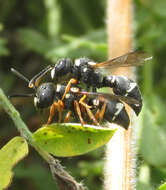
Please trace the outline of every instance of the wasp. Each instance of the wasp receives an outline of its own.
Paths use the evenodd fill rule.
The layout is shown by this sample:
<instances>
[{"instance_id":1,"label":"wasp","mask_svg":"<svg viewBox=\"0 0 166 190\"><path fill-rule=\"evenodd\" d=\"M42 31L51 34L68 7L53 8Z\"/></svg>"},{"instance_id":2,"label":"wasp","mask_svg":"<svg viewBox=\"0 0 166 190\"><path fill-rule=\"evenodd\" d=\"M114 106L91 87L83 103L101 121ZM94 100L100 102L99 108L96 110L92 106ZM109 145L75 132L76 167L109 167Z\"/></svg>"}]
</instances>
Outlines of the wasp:
<instances>
[{"instance_id":1,"label":"wasp","mask_svg":"<svg viewBox=\"0 0 166 190\"><path fill-rule=\"evenodd\" d=\"M143 65L146 61L151 59L152 57L147 56L146 52L137 51L133 51L135 52L130 52L126 54L104 62L98 63L88 58L83 58L75 59L73 63L72 60L67 58L63 58L57 61L56 65L50 65L44 69L39 73L32 78L29 83L29 87L32 88L39 83L42 76L49 72L51 73L51 77L56 84L59 81L63 81L67 76L69 80L70 79L67 85L64 93L61 100L63 101L64 98L70 89L71 85L74 84L82 83L86 85L86 91L88 92L90 91L95 92L99 89L104 87L108 87L112 88L114 94L128 98L132 98L137 100L138 104L133 104L127 103L134 111L138 116L142 108L142 98L141 93L138 86L136 82L124 76L106 75L106 76L99 70L103 68L106 69L111 69L119 67L124 67L139 66Z\"/></svg>"},{"instance_id":2,"label":"wasp","mask_svg":"<svg viewBox=\"0 0 166 190\"><path fill-rule=\"evenodd\" d=\"M84 116L88 116L91 121L96 125L97 125L104 120L120 125L126 129L129 127L130 120L123 103L124 102L131 105L133 104L136 105L140 103L133 98L130 98L118 95L104 93L94 92L89 92L85 91L76 85L71 85L70 90L64 95L66 89L67 85L57 84L56 85L52 82L47 82L33 86L34 93L28 94L15 94L10 96L10 98L15 97L33 97L35 106L40 109L50 108L50 112L47 124L51 123L53 117L56 109L58 112L59 116L58 122L62 122L62 114L63 110L68 111L63 122L67 122L70 118L71 114L74 113L74 115L78 116L82 125L85 125ZM19 77L26 81L29 85L30 80L14 69L12 67L11 71ZM82 114L85 109L86 113ZM42 74L37 76L40 78ZM94 115L94 110L96 112ZM63 95L64 97L62 102ZM100 120L98 123L98 119Z\"/></svg>"},{"instance_id":3,"label":"wasp","mask_svg":"<svg viewBox=\"0 0 166 190\"><path fill-rule=\"evenodd\" d=\"M105 120L106 121L117 124L121 126L126 129L128 129L128 128L130 121L129 117L127 113L124 105L120 99L121 97L108 94L104 93L99 93L87 92L75 85L71 86L70 90L65 96L63 100L63 109L68 111L64 120L64 122L67 122L70 118L71 114L73 113L78 116L81 123L83 126L85 122L84 118L86 118L86 122L90 120L91 121L96 125L100 125L101 122ZM53 103L50 109L50 116L48 120L50 123L54 114L54 107L57 107L57 101L61 100L66 88L66 85L58 84L55 89L55 96L57 100L55 104ZM126 99L122 97L123 101L125 100L131 103L136 103L134 99L127 100ZM89 118L86 117L88 116Z\"/></svg>"}]
</instances>

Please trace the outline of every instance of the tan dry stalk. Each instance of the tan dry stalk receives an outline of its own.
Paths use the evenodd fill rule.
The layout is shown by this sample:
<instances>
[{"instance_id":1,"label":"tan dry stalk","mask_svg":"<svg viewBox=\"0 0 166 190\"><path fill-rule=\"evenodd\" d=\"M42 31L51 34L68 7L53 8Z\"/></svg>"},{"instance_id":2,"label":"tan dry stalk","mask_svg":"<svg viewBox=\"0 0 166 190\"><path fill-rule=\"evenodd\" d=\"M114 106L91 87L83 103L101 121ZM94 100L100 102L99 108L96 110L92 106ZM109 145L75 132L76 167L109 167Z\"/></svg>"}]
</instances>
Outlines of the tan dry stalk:
<instances>
[{"instance_id":1,"label":"tan dry stalk","mask_svg":"<svg viewBox=\"0 0 166 190\"><path fill-rule=\"evenodd\" d=\"M106 151L105 179L105 190L132 190L136 187L134 186L135 178L133 170L134 166L134 156L131 145L132 139L132 128L130 125L128 131L123 129L124 128L119 128L118 130L107 146ZM131 0L108 0L107 3L108 7L107 12L107 26L108 32L109 54L109 58L117 57L131 51L132 43L132 4ZM118 68L111 73L118 75L124 75L130 78L134 78L133 70L130 68ZM131 111L127 107L131 119L132 121Z\"/></svg>"}]
</instances>

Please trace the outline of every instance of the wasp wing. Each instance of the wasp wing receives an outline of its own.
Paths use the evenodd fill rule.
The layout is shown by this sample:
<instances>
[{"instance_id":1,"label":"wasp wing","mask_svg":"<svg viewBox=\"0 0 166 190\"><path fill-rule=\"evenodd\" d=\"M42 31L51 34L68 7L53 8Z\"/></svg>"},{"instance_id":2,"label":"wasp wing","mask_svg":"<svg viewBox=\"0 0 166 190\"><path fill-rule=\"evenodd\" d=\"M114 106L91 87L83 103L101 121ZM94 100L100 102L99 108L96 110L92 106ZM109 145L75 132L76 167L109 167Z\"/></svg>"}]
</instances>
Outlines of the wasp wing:
<instances>
[{"instance_id":1,"label":"wasp wing","mask_svg":"<svg viewBox=\"0 0 166 190\"><path fill-rule=\"evenodd\" d=\"M85 95L89 95L96 96L100 98L112 99L116 100L120 100L128 104L132 104L136 105L137 103L139 106L139 101L138 101L135 99L130 97L126 97L118 95L116 95L109 93L92 92L88 92L80 91L81 92L77 92L77 93Z\"/></svg>"},{"instance_id":2,"label":"wasp wing","mask_svg":"<svg viewBox=\"0 0 166 190\"><path fill-rule=\"evenodd\" d=\"M119 57L114 58L110 60L108 60L104 62L98 63L92 66L94 69L101 68L112 68L123 67L140 66L145 64L146 62L147 61L152 59L152 56L150 56L146 53L142 51L133 51L135 52L130 52Z\"/></svg>"}]
</instances>

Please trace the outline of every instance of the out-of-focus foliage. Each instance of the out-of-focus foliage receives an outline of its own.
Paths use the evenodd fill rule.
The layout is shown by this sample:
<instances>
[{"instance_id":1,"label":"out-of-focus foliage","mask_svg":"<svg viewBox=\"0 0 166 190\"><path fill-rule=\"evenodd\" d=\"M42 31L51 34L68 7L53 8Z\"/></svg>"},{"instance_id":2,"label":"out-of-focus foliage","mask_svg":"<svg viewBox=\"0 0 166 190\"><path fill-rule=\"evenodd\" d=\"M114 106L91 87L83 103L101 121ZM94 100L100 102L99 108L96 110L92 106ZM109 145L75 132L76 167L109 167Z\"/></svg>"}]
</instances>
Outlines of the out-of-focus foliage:
<instances>
[{"instance_id":1,"label":"out-of-focus foliage","mask_svg":"<svg viewBox=\"0 0 166 190\"><path fill-rule=\"evenodd\" d=\"M25 0L6 0L1 2L0 11L0 76L1 86L7 94L22 93L31 92L26 83L20 79L17 78L10 73L10 68L13 67L17 69L30 79L33 76L48 64L55 62L59 57L68 57L73 58L81 56L87 56L98 61L105 60L107 56L107 51L105 19L106 2L99 0L84 1L72 0L45 0L41 1ZM165 33L166 29L166 2L163 0L134 0L134 10L135 18L134 22L135 36L135 47L152 53L153 57L153 64L146 65L142 70L138 72L138 80L144 95L145 108L138 121L138 133L139 137L138 146L139 155L138 164L139 165L137 190L152 190L157 188L166 178L166 159L164 159L166 143L166 116L165 118L166 98L166 84L165 80L166 72L165 62L166 58L166 37ZM12 185L9 189L21 189L24 185L24 190L29 189L35 190L52 189L56 188L46 165L43 166L43 161L31 149L31 154L26 158L24 162L15 167L16 176ZM71 158L63 158L61 161L77 180L83 180L85 184L91 189L96 190L101 190L102 186L103 156L103 148L82 156ZM13 103L21 113L22 117L29 127L31 131L35 131L41 124L41 116L36 112L31 99L14 99ZM12 123L4 112L0 108L0 121L1 125L0 132L0 144L1 148L9 139L18 134Z\"/></svg>"},{"instance_id":2,"label":"out-of-focus foliage","mask_svg":"<svg viewBox=\"0 0 166 190\"><path fill-rule=\"evenodd\" d=\"M0 56L6 56L10 53L9 52L6 46L7 44L7 39L2 37L0 37ZM3 26L0 22L0 33L3 29Z\"/></svg>"},{"instance_id":3,"label":"out-of-focus foliage","mask_svg":"<svg viewBox=\"0 0 166 190\"><path fill-rule=\"evenodd\" d=\"M136 46L143 48L149 52L151 52L153 56L153 64L151 64L144 66L142 74L140 74L141 80L140 84L142 88L144 95L144 100L145 104L138 123L139 130L138 131L139 137L138 146L141 157L140 161L138 161L140 166L140 171L138 184L137 189L140 190L146 189L151 190L156 189L159 185L165 181L166 177L166 161L165 157L166 137L166 119L165 115L166 105L166 97L165 93L166 89L166 68L165 64L166 54L166 38L165 34L166 28L166 12L164 11L166 7L166 2L161 0L157 1L143 0L135 0L135 36ZM142 177L147 176L149 177Z\"/></svg>"}]
</instances>

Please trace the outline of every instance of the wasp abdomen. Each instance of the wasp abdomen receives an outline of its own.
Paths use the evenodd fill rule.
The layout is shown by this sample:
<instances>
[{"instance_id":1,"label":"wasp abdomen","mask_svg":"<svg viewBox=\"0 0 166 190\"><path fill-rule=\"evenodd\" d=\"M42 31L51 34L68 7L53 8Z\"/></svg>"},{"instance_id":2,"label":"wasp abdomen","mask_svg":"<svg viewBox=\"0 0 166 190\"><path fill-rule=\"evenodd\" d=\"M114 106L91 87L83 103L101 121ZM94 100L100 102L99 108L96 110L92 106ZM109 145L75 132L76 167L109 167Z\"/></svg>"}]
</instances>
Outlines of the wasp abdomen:
<instances>
[{"instance_id":1,"label":"wasp abdomen","mask_svg":"<svg viewBox=\"0 0 166 190\"><path fill-rule=\"evenodd\" d=\"M113 89L114 94L116 95L125 96L123 97L133 98L138 101L138 104L128 104L134 111L137 115L140 113L142 106L142 97L139 89L137 83L130 79L124 76L120 76L110 75L112 76L108 76L104 77L103 83L103 87L112 87Z\"/></svg>"},{"instance_id":2,"label":"wasp abdomen","mask_svg":"<svg viewBox=\"0 0 166 190\"><path fill-rule=\"evenodd\" d=\"M105 119L109 122L117 124L125 128L126 129L128 129L130 121L129 117L126 111L125 107L123 103L119 101L114 101L110 100L112 101L106 99L106 109L104 115L104 119Z\"/></svg>"}]
</instances>

